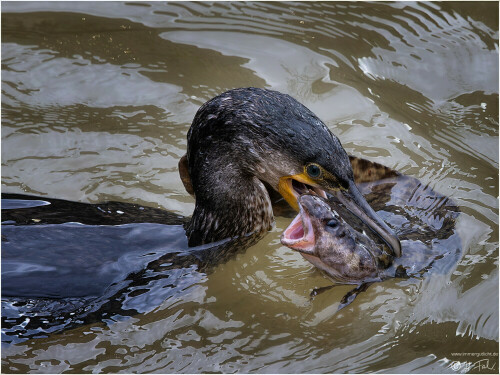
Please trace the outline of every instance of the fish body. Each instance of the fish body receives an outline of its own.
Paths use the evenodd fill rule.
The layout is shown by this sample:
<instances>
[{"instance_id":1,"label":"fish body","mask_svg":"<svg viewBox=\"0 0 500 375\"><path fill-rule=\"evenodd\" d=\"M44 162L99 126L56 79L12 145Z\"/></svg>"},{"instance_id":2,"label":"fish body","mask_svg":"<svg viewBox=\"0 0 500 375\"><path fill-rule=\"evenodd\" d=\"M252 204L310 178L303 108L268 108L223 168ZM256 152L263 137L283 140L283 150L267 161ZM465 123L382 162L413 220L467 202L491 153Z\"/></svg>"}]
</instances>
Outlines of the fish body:
<instances>
[{"instance_id":1,"label":"fish body","mask_svg":"<svg viewBox=\"0 0 500 375\"><path fill-rule=\"evenodd\" d=\"M330 276L336 282L347 284L359 284L365 282L381 281L385 276L385 271L392 262L392 256L384 252L383 248L367 235L365 231L358 231L348 224L326 200L318 196L306 194L299 198L299 213L290 225L283 233L281 237L282 244L300 252L307 260Z\"/></svg>"}]
</instances>

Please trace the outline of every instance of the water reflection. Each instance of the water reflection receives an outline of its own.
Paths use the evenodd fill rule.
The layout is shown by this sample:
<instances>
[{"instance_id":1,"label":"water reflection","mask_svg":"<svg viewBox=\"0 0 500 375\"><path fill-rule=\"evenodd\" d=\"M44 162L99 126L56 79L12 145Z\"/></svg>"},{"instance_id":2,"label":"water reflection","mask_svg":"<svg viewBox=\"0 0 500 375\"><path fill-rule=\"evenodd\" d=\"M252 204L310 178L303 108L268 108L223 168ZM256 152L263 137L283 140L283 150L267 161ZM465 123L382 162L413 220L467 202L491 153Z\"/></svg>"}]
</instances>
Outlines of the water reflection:
<instances>
[{"instance_id":1,"label":"water reflection","mask_svg":"<svg viewBox=\"0 0 500 375\"><path fill-rule=\"evenodd\" d=\"M464 213L457 224L465 251L453 272L421 280L389 281L366 291L343 313L331 314L348 287L308 300L310 290L329 282L291 250L279 245L279 235L291 220L278 216L275 230L257 245L221 266L186 291L159 304L159 308L123 321L95 323L2 349L2 371L58 371L267 372L410 372L452 372L451 362L477 359L451 356L453 352L494 352L498 350L498 61L498 5L494 3L208 3L173 3L3 2L2 7L2 190L93 202L107 199L134 202L189 215L194 205L177 176L176 161L185 152L185 135L196 109L204 101L226 89L243 86L265 86L287 92L313 110L338 135L349 152L389 166L417 178L435 190L454 199Z\"/></svg>"}]
</instances>

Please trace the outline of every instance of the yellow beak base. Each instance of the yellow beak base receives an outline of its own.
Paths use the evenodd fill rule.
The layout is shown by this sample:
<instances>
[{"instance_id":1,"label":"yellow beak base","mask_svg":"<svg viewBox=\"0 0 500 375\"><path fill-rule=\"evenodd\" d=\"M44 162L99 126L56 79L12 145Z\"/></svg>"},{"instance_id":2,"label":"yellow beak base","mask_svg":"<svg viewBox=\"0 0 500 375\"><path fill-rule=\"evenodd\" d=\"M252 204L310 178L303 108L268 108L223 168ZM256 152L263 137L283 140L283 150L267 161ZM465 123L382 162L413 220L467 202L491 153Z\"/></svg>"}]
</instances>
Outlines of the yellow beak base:
<instances>
[{"instance_id":1,"label":"yellow beak base","mask_svg":"<svg viewBox=\"0 0 500 375\"><path fill-rule=\"evenodd\" d=\"M299 211L297 200L299 195L295 190L292 185L292 181L295 180L313 187L317 187L319 185L304 173L294 175L281 177L279 181L278 190L283 197L289 204L289 205L297 211Z\"/></svg>"}]
</instances>

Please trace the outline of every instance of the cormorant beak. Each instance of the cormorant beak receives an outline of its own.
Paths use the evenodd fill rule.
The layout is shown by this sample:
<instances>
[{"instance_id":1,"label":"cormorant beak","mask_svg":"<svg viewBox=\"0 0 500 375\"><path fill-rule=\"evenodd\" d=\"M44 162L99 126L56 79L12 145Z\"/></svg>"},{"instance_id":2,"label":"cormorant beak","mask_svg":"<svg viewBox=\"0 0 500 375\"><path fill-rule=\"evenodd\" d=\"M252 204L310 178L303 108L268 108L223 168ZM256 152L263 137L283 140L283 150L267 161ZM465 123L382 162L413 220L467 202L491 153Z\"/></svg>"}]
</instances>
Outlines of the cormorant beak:
<instances>
[{"instance_id":1,"label":"cormorant beak","mask_svg":"<svg viewBox=\"0 0 500 375\"><path fill-rule=\"evenodd\" d=\"M338 189L334 190L328 189L326 190L336 196L342 204L366 224L383 239L391 250L394 257L401 257L401 245L399 239L387 225L376 213L366 201L354 183L350 181L348 190ZM299 209L297 200L300 195L306 193L314 193L326 199L325 187L320 186L305 174L297 174L297 175L282 177L279 181L278 191L293 208L298 211Z\"/></svg>"},{"instance_id":2,"label":"cormorant beak","mask_svg":"<svg viewBox=\"0 0 500 375\"><path fill-rule=\"evenodd\" d=\"M326 199L327 199L326 193L323 189L319 187L317 183L305 174L297 174L297 175L281 177L279 181L278 190L283 197L290 205L293 208L297 211L299 211L298 199L300 195L312 192Z\"/></svg>"}]
</instances>

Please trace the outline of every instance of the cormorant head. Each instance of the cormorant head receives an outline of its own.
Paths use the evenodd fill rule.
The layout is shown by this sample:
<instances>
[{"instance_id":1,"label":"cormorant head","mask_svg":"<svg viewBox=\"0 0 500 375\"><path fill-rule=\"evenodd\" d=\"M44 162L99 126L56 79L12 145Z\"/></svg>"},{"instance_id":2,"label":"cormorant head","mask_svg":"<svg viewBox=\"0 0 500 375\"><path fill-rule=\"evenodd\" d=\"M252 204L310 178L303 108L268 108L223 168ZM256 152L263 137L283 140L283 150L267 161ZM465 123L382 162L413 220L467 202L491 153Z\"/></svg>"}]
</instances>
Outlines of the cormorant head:
<instances>
[{"instance_id":1,"label":"cormorant head","mask_svg":"<svg viewBox=\"0 0 500 375\"><path fill-rule=\"evenodd\" d=\"M226 173L227 177L240 176L255 177L276 189L292 207L298 210L297 200L300 195L312 191L323 197L328 193L335 195L349 209L367 224L385 240L396 256L400 256L401 250L399 241L388 226L382 221L368 204L355 185L352 168L347 154L337 137L308 109L290 96L275 91L253 88L243 88L229 91L220 95L204 104L197 113L188 135L188 155L189 169L196 195L196 180L206 172L220 175ZM212 171L200 171L208 165L219 163ZM210 180L205 177L202 181Z\"/></svg>"}]
</instances>

